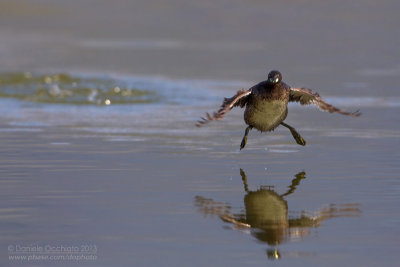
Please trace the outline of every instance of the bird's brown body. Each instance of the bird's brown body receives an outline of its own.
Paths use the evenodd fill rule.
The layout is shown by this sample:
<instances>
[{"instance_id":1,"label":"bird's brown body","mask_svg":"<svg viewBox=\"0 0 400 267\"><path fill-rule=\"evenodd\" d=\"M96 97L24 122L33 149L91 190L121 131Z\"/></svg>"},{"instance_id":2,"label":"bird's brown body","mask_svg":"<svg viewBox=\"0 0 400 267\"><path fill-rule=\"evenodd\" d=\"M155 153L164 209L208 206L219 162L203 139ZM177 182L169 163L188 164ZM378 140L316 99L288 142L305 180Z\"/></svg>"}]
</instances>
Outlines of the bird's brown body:
<instances>
[{"instance_id":1,"label":"bird's brown body","mask_svg":"<svg viewBox=\"0 0 400 267\"><path fill-rule=\"evenodd\" d=\"M322 110L327 111L331 113L336 112L343 115L354 116L360 116L361 112L347 112L339 109L325 102L318 94L307 88L294 88L282 82L282 74L278 71L271 71L268 75L268 80L261 82L247 90L239 90L232 98L225 98L219 110L211 115L207 113L207 117L197 122L196 126L201 126L210 121L215 120L220 120L234 107L239 106L243 109L245 106L244 120L248 126L245 131L245 133L239 149L243 149L246 144L249 131L254 128L262 132L271 131L280 125L289 129L297 144L305 146L306 142L294 128L283 122L286 119L288 112L287 106L289 102L298 102L302 105L316 104Z\"/></svg>"},{"instance_id":2,"label":"bird's brown body","mask_svg":"<svg viewBox=\"0 0 400 267\"><path fill-rule=\"evenodd\" d=\"M247 125L251 126L262 132L273 130L280 125L280 123L286 119L288 113L287 106L289 99L289 93L290 87L283 83L277 85L273 85L265 81L254 86L251 93L248 98L244 115L244 119Z\"/></svg>"}]
</instances>

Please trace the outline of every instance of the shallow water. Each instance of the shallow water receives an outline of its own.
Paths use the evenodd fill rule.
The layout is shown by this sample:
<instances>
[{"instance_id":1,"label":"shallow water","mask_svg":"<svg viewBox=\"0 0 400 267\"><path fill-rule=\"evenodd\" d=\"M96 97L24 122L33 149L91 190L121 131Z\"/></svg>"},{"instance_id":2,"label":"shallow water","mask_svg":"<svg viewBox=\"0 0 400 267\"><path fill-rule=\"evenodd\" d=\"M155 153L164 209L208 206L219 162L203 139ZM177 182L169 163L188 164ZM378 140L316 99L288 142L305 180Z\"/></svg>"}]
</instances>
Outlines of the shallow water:
<instances>
[{"instance_id":1,"label":"shallow water","mask_svg":"<svg viewBox=\"0 0 400 267\"><path fill-rule=\"evenodd\" d=\"M269 3L220 1L197 3L173 1L167 6L158 1L104 1L80 1L79 5L71 1L0 2L0 182L1 186L0 225L0 265L52 266L77 264L87 266L174 266L178 265L215 266L263 265L271 263L282 265L364 266L395 265L399 259L400 149L399 63L394 55L398 48L399 35L393 34L398 24L398 2L384 1L378 5L357 1L351 4L283 1ZM252 130L245 150L238 149L245 127L241 110L233 110L221 121L199 128L193 126L199 117L216 109L224 96L231 96L236 90L249 87L258 81L272 68L281 69L288 84L315 88L328 102L350 111L361 109L363 116L355 118L320 112L315 108L290 105L286 122L296 128L308 142L306 147L297 146L286 128L262 134ZM280 17L289 13L294 14L289 21ZM281 42L270 36L281 36Z\"/></svg>"}]
</instances>

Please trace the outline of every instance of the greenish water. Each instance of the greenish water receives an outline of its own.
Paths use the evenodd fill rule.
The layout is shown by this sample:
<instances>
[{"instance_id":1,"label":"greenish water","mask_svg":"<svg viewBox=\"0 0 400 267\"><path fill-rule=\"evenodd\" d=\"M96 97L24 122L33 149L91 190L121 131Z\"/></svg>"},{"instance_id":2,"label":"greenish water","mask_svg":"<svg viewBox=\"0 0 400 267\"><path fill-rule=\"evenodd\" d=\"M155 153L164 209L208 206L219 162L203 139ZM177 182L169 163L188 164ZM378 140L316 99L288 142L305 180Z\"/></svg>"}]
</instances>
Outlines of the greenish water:
<instances>
[{"instance_id":1,"label":"greenish water","mask_svg":"<svg viewBox=\"0 0 400 267\"><path fill-rule=\"evenodd\" d=\"M26 72L24 73L16 73L0 74L0 97L7 98L13 98L26 101L45 103L74 104L75 105L90 104L97 105L126 104L153 103L160 100L156 93L149 90L143 90L135 88L121 81L117 81L112 79L83 77L73 76L66 74L58 74L42 75Z\"/></svg>"}]
</instances>

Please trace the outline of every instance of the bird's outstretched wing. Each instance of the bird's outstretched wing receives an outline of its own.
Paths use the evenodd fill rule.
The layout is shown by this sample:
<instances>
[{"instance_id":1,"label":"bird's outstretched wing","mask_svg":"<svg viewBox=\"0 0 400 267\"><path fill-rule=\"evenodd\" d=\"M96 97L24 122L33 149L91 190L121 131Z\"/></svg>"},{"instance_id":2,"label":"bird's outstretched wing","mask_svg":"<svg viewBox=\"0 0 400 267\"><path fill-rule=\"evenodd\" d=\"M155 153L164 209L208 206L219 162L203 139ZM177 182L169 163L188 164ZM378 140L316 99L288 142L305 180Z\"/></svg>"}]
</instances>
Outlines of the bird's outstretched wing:
<instances>
[{"instance_id":1,"label":"bird's outstretched wing","mask_svg":"<svg viewBox=\"0 0 400 267\"><path fill-rule=\"evenodd\" d=\"M354 112L347 112L339 109L334 106L329 104L322 99L318 93L314 92L310 89L306 88L290 88L290 96L289 101L294 102L298 102L302 105L307 105L314 104L318 106L321 110L327 111L331 113L336 112L345 115L352 116L356 117L361 115L361 112L358 110Z\"/></svg>"},{"instance_id":2,"label":"bird's outstretched wing","mask_svg":"<svg viewBox=\"0 0 400 267\"><path fill-rule=\"evenodd\" d=\"M219 110L211 115L208 113L206 113L206 118L202 117L195 125L199 127L213 120L221 120L227 112L231 110L233 107L238 106L242 107L242 108L246 105L247 101L247 96L251 94L252 90L252 88L251 88L247 90L243 89L238 91L233 97L229 98L224 98L224 100Z\"/></svg>"}]
</instances>

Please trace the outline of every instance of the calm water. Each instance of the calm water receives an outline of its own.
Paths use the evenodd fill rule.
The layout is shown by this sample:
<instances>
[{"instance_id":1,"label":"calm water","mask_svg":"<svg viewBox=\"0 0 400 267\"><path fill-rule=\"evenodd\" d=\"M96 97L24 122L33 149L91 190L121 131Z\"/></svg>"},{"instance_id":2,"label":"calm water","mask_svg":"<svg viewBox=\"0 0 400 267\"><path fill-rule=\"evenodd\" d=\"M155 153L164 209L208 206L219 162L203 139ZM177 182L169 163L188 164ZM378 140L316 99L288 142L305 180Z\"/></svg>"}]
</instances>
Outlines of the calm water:
<instances>
[{"instance_id":1,"label":"calm water","mask_svg":"<svg viewBox=\"0 0 400 267\"><path fill-rule=\"evenodd\" d=\"M161 1L87 1L0 1L0 224L0 265L21 266L61 265L106 266L228 266L251 265L393 266L399 261L400 147L400 78L398 19L399 3L395 1L338 3L278 1L272 2L205 1L198 3L176 0L166 4ZM297 146L285 127L266 134L251 131L246 148L239 152L239 145L245 128L241 110L233 110L223 121L198 128L193 125L199 117L217 108L223 98L264 79L269 69L282 70L286 83L314 88L329 102L347 110L361 109L363 116L355 118L320 112L315 108L290 105L287 123L295 127L308 143L305 147Z\"/></svg>"}]
</instances>

